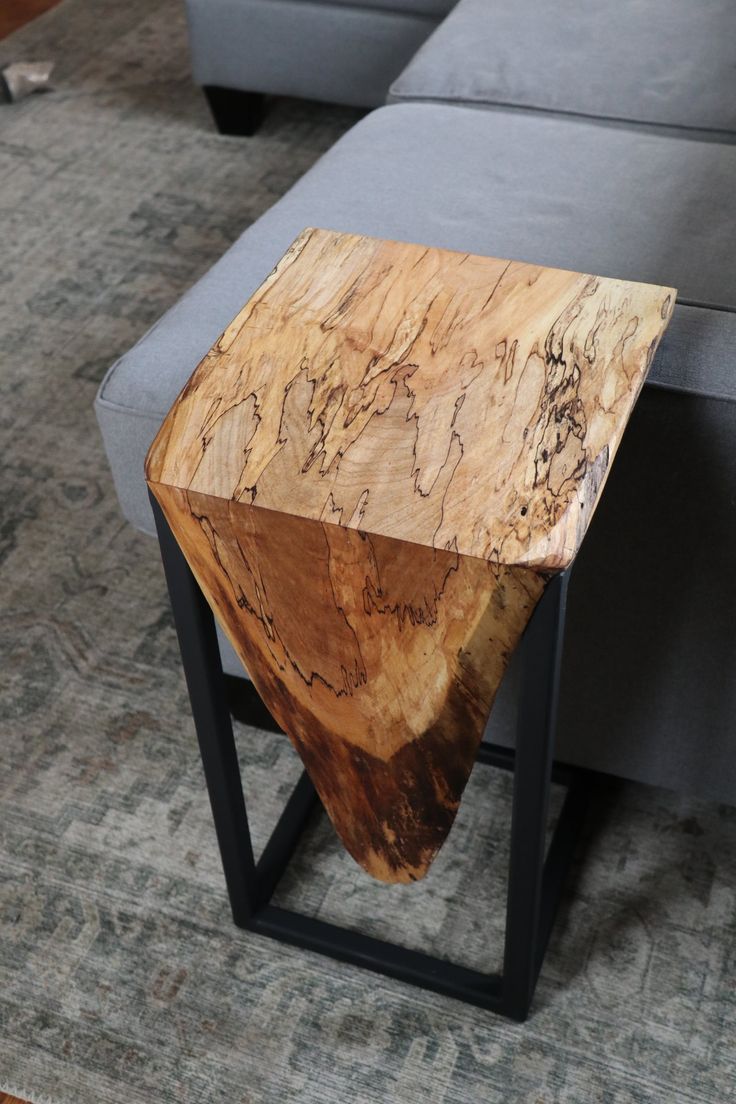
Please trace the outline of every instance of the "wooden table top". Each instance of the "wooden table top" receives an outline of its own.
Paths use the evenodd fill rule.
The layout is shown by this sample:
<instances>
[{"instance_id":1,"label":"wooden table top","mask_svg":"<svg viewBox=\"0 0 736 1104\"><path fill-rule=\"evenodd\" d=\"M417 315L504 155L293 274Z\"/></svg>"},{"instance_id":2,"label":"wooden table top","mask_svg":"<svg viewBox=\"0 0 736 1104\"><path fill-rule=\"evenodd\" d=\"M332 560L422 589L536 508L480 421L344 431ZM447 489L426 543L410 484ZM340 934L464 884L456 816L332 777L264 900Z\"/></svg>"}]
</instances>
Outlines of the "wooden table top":
<instances>
[{"instance_id":1,"label":"wooden table top","mask_svg":"<svg viewBox=\"0 0 736 1104\"><path fill-rule=\"evenodd\" d=\"M303 232L201 363L161 427L148 455L146 477L205 593L265 702L297 747L343 842L359 863L383 881L407 881L423 876L450 828L502 675L550 574L569 566L580 546L638 393L674 306L675 290L419 246L312 229Z\"/></svg>"},{"instance_id":2,"label":"wooden table top","mask_svg":"<svg viewBox=\"0 0 736 1104\"><path fill-rule=\"evenodd\" d=\"M321 230L306 230L298 239L203 361L171 413L149 461L148 479L217 497L506 564L561 568L573 559L674 302L674 290L527 264Z\"/></svg>"}]
</instances>

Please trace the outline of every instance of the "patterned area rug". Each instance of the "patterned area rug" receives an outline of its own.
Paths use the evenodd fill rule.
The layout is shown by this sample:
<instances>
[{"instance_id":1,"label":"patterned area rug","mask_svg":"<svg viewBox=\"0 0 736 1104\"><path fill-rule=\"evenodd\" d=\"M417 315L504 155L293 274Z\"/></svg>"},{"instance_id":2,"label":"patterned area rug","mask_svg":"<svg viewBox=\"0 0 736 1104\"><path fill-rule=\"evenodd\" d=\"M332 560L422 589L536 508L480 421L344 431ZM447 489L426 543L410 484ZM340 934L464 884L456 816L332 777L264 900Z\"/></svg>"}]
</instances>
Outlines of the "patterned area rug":
<instances>
[{"instance_id":1,"label":"patterned area rug","mask_svg":"<svg viewBox=\"0 0 736 1104\"><path fill-rule=\"evenodd\" d=\"M0 45L0 61L55 58L57 91L16 106L0 106L0 310L2 466L0 552L2 576L0 757L0 1089L56 1104L284 1104L557 1104L724 1104L736 1098L736 811L633 785L620 787L598 808L588 848L555 932L530 1021L522 1027L445 999L240 932L230 918L155 545L129 528L119 515L91 407L96 385L110 362L140 336L189 284L357 118L355 111L280 102L257 137L248 141L218 137L190 80L180 0L65 0L61 7ZM371 883L338 848L324 822L317 822L280 894L305 910L488 968L499 956L509 780L482 767L474 776L457 825L429 878L421 886L391 889ZM257 844L262 841L299 771L285 739L241 727L239 740Z\"/></svg>"}]
</instances>

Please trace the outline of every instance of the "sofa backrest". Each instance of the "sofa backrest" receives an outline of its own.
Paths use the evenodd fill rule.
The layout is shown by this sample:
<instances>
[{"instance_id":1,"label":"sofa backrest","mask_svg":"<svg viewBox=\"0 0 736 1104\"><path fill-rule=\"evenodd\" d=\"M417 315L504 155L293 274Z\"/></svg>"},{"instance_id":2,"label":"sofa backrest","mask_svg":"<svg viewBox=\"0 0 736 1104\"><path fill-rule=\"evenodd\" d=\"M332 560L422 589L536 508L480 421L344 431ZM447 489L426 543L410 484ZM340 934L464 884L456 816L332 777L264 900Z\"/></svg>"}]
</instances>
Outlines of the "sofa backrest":
<instances>
[{"instance_id":1,"label":"sofa backrest","mask_svg":"<svg viewBox=\"0 0 736 1104\"><path fill-rule=\"evenodd\" d=\"M636 124L692 129L717 135L719 140L736 141L736 3L732 0L583 0L514 0L513 4L492 0L460 0L391 87L389 101L435 100L481 106L500 105L559 112Z\"/></svg>"}]
</instances>

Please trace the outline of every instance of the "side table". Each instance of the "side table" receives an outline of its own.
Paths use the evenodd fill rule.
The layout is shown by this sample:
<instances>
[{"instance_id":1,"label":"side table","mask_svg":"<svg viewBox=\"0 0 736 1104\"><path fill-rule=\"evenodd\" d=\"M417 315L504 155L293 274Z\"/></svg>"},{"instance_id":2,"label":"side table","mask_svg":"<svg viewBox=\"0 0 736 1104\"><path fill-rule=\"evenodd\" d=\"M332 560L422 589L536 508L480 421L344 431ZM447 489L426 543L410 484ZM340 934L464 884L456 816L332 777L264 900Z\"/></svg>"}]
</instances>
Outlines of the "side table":
<instances>
[{"instance_id":1,"label":"side table","mask_svg":"<svg viewBox=\"0 0 736 1104\"><path fill-rule=\"evenodd\" d=\"M573 778L546 860L545 841L567 579L676 297L672 289L310 228L302 233L196 370L162 425L147 457L146 470L235 923L521 1018L526 1017L583 811L585 793ZM350 854L374 877L393 883L423 878L450 829L475 759L515 770L503 976L490 976L278 908L268 903L318 796ZM215 612L264 701L301 754L306 770L258 864L254 859L210 606ZM509 656L522 641L525 662L515 754L480 743Z\"/></svg>"}]
</instances>

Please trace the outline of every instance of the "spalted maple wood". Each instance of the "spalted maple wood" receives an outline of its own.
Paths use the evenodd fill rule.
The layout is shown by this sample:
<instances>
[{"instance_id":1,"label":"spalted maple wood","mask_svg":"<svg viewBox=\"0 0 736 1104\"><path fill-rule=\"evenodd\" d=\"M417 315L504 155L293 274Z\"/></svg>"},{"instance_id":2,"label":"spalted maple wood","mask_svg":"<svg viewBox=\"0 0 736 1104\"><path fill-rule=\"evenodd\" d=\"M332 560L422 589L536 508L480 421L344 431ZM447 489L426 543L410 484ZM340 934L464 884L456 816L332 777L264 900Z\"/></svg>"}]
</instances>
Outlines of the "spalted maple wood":
<instances>
[{"instance_id":1,"label":"spalted maple wood","mask_svg":"<svg viewBox=\"0 0 736 1104\"><path fill-rule=\"evenodd\" d=\"M416 879L422 875L450 829L501 675L544 585L538 573L496 565L450 551L420 546L184 490L156 485L155 492L183 551L264 700L297 747L331 817L350 853L377 877L387 881Z\"/></svg>"},{"instance_id":2,"label":"spalted maple wood","mask_svg":"<svg viewBox=\"0 0 736 1104\"><path fill-rule=\"evenodd\" d=\"M626 423L674 304L674 290L321 230L305 230L200 365L164 422L147 459L147 479L202 587L270 710L295 743L347 850L371 873L387 882L421 878L449 831L503 672L550 574L569 565L581 542Z\"/></svg>"}]
</instances>

